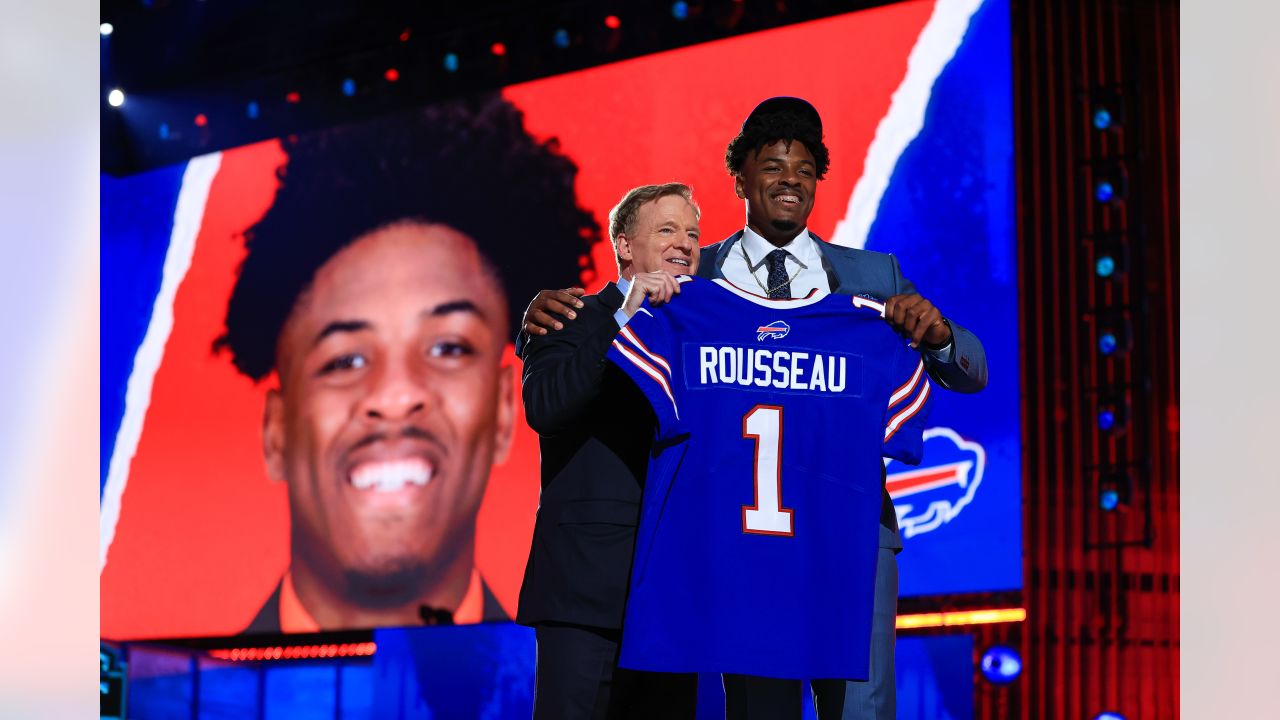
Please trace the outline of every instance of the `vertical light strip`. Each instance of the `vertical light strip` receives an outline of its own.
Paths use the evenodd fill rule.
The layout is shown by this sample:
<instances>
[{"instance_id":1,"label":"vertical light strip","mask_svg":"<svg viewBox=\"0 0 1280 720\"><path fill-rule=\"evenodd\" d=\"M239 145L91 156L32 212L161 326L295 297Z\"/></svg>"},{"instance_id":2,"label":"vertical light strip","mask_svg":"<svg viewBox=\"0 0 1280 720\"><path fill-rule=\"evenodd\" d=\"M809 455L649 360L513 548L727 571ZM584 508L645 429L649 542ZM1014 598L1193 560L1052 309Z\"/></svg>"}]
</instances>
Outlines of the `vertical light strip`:
<instances>
[{"instance_id":1,"label":"vertical light strip","mask_svg":"<svg viewBox=\"0 0 1280 720\"><path fill-rule=\"evenodd\" d=\"M941 73L954 57L968 29L972 16L982 4L982 0L938 0L933 13L923 29L908 58L906 75L892 97L890 108L879 124L865 160L863 172L852 192L844 219L838 222L831 240L833 244L862 249L865 245L869 230L875 219L885 190L903 152L921 131L934 84Z\"/></svg>"},{"instance_id":2,"label":"vertical light strip","mask_svg":"<svg viewBox=\"0 0 1280 720\"><path fill-rule=\"evenodd\" d=\"M173 327L173 306L177 291L190 267L197 236L201 227L210 187L220 165L221 152L191 159L185 171L174 214L174 221L164 263L162 279L145 336L137 351L127 385L124 415L113 446L100 513L99 572L104 569L114 535L129 471L141 434L149 403L155 374L163 358L164 349Z\"/></svg>"}]
</instances>

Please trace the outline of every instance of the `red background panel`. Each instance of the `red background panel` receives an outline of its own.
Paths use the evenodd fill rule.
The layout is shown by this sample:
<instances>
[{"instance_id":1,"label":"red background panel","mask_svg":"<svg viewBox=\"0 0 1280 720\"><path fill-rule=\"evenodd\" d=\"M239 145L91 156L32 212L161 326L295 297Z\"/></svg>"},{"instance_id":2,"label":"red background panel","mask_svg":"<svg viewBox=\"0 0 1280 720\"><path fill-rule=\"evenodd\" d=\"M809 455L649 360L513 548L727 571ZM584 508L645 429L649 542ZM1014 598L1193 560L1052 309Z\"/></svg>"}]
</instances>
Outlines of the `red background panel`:
<instances>
[{"instance_id":1,"label":"red background panel","mask_svg":"<svg viewBox=\"0 0 1280 720\"><path fill-rule=\"evenodd\" d=\"M104 638L123 639L233 634L246 626L282 575L288 563L288 510L284 486L267 480L263 465L260 431L265 389L275 380L256 385L236 373L227 357L212 354L211 343L221 332L225 306L244 250L242 232L265 213L276 187L275 171L286 159L275 141L227 151L211 189L190 269L174 302L174 326L158 371L101 584L101 631ZM906 60L934 6L921 0L674 51L506 88L503 94L525 112L528 131L541 138L555 137L581 168L576 187L580 201L605 227L609 209L633 185L679 180L691 184L702 207L703 244L720 240L743 226L745 212L724 166L724 149L753 105L772 95L796 95L810 100L821 113L833 163L810 221L812 231L829 238L844 212L874 133L906 71ZM513 615L531 537L538 492L538 440L520 417L512 454L493 471L479 517L476 564L501 604ZM611 247L602 241L593 250L596 271L583 279L590 291L616 276ZM508 360L519 373L519 363L508 348Z\"/></svg>"}]
</instances>

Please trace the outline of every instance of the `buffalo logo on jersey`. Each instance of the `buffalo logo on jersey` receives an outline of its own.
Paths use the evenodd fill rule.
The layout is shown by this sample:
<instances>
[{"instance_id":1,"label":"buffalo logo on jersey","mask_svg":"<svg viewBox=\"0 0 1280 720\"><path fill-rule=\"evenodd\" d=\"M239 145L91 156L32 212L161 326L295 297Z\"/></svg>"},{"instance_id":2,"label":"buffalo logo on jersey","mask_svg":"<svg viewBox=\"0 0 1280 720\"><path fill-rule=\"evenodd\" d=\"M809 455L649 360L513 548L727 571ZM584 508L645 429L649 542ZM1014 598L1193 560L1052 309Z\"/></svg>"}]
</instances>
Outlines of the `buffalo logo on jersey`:
<instances>
[{"instance_id":1,"label":"buffalo logo on jersey","mask_svg":"<svg viewBox=\"0 0 1280 720\"><path fill-rule=\"evenodd\" d=\"M763 341L767 338L781 339L786 337L790 331L790 326L784 321L778 320L757 328L758 335L757 337L758 341Z\"/></svg>"},{"instance_id":2,"label":"buffalo logo on jersey","mask_svg":"<svg viewBox=\"0 0 1280 720\"><path fill-rule=\"evenodd\" d=\"M894 502L900 530L904 539L930 532L955 519L973 500L982 481L985 467L985 450L980 444L963 439L951 428L936 427L923 432L925 464L919 467L910 467L891 459L886 466L886 486Z\"/></svg>"}]
</instances>

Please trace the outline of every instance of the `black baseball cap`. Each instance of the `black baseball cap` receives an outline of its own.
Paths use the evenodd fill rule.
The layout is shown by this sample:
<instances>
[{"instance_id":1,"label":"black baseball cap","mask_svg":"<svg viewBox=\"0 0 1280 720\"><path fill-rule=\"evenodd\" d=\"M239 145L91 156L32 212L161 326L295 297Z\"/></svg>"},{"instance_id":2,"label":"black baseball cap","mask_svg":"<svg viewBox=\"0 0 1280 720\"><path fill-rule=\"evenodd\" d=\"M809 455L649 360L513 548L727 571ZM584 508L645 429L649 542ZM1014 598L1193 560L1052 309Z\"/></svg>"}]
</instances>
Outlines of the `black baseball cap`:
<instances>
[{"instance_id":1,"label":"black baseball cap","mask_svg":"<svg viewBox=\"0 0 1280 720\"><path fill-rule=\"evenodd\" d=\"M743 122L742 129L744 131L759 118L766 115L783 114L796 115L813 123L821 134L822 130L821 117L812 104L800 98L785 96L779 96L767 99L757 105Z\"/></svg>"}]
</instances>

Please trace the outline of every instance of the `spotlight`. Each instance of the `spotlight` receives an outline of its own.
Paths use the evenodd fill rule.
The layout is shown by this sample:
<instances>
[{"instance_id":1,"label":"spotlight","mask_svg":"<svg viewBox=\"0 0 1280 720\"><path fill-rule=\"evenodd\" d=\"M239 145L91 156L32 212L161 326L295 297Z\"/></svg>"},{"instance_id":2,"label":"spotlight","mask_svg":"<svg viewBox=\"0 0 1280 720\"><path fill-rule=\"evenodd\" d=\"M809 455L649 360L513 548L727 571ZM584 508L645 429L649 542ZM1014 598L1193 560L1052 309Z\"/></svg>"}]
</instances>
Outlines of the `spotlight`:
<instances>
[{"instance_id":1,"label":"spotlight","mask_svg":"<svg viewBox=\"0 0 1280 720\"><path fill-rule=\"evenodd\" d=\"M1101 491L1099 498L1100 507L1105 511L1110 512L1115 510L1118 506L1120 502L1120 496L1118 491L1112 488L1106 488Z\"/></svg>"},{"instance_id":2,"label":"spotlight","mask_svg":"<svg viewBox=\"0 0 1280 720\"><path fill-rule=\"evenodd\" d=\"M501 57L506 55L507 49L504 43L500 42L496 42L491 45L490 51L493 55Z\"/></svg>"},{"instance_id":3,"label":"spotlight","mask_svg":"<svg viewBox=\"0 0 1280 720\"><path fill-rule=\"evenodd\" d=\"M384 74L385 81L393 83L396 82L400 79L400 74L396 68L392 67L387 69Z\"/></svg>"},{"instance_id":4,"label":"spotlight","mask_svg":"<svg viewBox=\"0 0 1280 720\"><path fill-rule=\"evenodd\" d=\"M1115 188L1111 181L1107 180L1102 180L1095 183L1094 194L1096 200L1101 203L1106 203L1111 201L1115 195Z\"/></svg>"},{"instance_id":5,"label":"spotlight","mask_svg":"<svg viewBox=\"0 0 1280 720\"><path fill-rule=\"evenodd\" d=\"M673 3L671 11L673 17L677 20L684 20L688 17L689 11L688 3L682 0Z\"/></svg>"},{"instance_id":6,"label":"spotlight","mask_svg":"<svg viewBox=\"0 0 1280 720\"><path fill-rule=\"evenodd\" d=\"M443 65L445 70L452 73L457 71L459 67L459 58L457 54L452 52L446 54L443 59Z\"/></svg>"},{"instance_id":7,"label":"spotlight","mask_svg":"<svg viewBox=\"0 0 1280 720\"><path fill-rule=\"evenodd\" d=\"M1105 130L1111 127L1113 119L1110 110L1105 107L1100 107L1094 110L1092 118L1092 123L1095 128L1099 130Z\"/></svg>"},{"instance_id":8,"label":"spotlight","mask_svg":"<svg viewBox=\"0 0 1280 720\"><path fill-rule=\"evenodd\" d=\"M108 95L108 102L111 107L121 107L125 101L125 94L121 89L117 88L111 90Z\"/></svg>"},{"instance_id":9,"label":"spotlight","mask_svg":"<svg viewBox=\"0 0 1280 720\"><path fill-rule=\"evenodd\" d=\"M1102 278L1108 278L1112 276L1115 270L1115 261L1113 257L1109 255L1101 255L1096 261L1095 266L1096 274Z\"/></svg>"},{"instance_id":10,"label":"spotlight","mask_svg":"<svg viewBox=\"0 0 1280 720\"><path fill-rule=\"evenodd\" d=\"M301 99L300 94L296 91L291 91L286 94L285 98L288 103L293 104L298 104Z\"/></svg>"},{"instance_id":11,"label":"spotlight","mask_svg":"<svg viewBox=\"0 0 1280 720\"><path fill-rule=\"evenodd\" d=\"M202 113L195 115L194 124L198 127L206 127L208 124L208 120L206 115Z\"/></svg>"},{"instance_id":12,"label":"spotlight","mask_svg":"<svg viewBox=\"0 0 1280 720\"><path fill-rule=\"evenodd\" d=\"M609 15L604 20L605 26L611 30L616 30L620 28L621 22L617 15Z\"/></svg>"},{"instance_id":13,"label":"spotlight","mask_svg":"<svg viewBox=\"0 0 1280 720\"><path fill-rule=\"evenodd\" d=\"M569 47L571 43L571 38L567 30L563 29L557 29L553 37L553 42L556 47L561 49L565 49Z\"/></svg>"},{"instance_id":14,"label":"spotlight","mask_svg":"<svg viewBox=\"0 0 1280 720\"><path fill-rule=\"evenodd\" d=\"M356 84L354 80L349 78L343 80L341 88L344 96L349 97L353 97L356 92Z\"/></svg>"},{"instance_id":15,"label":"spotlight","mask_svg":"<svg viewBox=\"0 0 1280 720\"><path fill-rule=\"evenodd\" d=\"M1105 356L1109 356L1115 352L1118 346L1118 340L1114 333L1108 331L1101 334L1098 340L1098 348L1101 354Z\"/></svg>"},{"instance_id":16,"label":"spotlight","mask_svg":"<svg viewBox=\"0 0 1280 720\"><path fill-rule=\"evenodd\" d=\"M108 22L104 22L100 24L100 36L105 37L109 36L113 33L114 29L112 24Z\"/></svg>"},{"instance_id":17,"label":"spotlight","mask_svg":"<svg viewBox=\"0 0 1280 720\"><path fill-rule=\"evenodd\" d=\"M1109 431L1115 428L1116 422L1116 415L1113 409L1107 408L1103 408L1098 412L1097 421L1099 429L1103 431Z\"/></svg>"},{"instance_id":18,"label":"spotlight","mask_svg":"<svg viewBox=\"0 0 1280 720\"><path fill-rule=\"evenodd\" d=\"M158 130L158 135L161 140L168 140L170 132L167 123L160 123Z\"/></svg>"},{"instance_id":19,"label":"spotlight","mask_svg":"<svg viewBox=\"0 0 1280 720\"><path fill-rule=\"evenodd\" d=\"M1125 720L1124 716L1118 713L1110 712L1102 712L1094 717L1093 720Z\"/></svg>"},{"instance_id":20,"label":"spotlight","mask_svg":"<svg viewBox=\"0 0 1280 720\"><path fill-rule=\"evenodd\" d=\"M246 106L246 116L250 119L257 119L260 114L259 104L255 101L250 101Z\"/></svg>"},{"instance_id":21,"label":"spotlight","mask_svg":"<svg viewBox=\"0 0 1280 720\"><path fill-rule=\"evenodd\" d=\"M983 655L981 659L981 669L984 676L988 681L998 685L1004 685L1010 683L1018 677L1022 669L1022 662L1020 656L1013 648L997 645L989 648Z\"/></svg>"}]
</instances>

